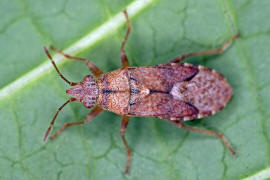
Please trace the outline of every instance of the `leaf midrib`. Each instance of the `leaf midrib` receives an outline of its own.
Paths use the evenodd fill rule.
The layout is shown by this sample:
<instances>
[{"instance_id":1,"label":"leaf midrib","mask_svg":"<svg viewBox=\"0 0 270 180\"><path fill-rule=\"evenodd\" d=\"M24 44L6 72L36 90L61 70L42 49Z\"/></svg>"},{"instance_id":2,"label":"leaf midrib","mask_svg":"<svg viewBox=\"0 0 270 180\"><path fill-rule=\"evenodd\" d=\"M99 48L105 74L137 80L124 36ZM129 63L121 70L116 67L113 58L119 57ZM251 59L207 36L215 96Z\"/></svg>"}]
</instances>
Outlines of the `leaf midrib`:
<instances>
[{"instance_id":1,"label":"leaf midrib","mask_svg":"<svg viewBox=\"0 0 270 180\"><path fill-rule=\"evenodd\" d=\"M118 12L118 13L89 33L87 34L76 42L75 42L63 51L68 54L75 55L85 50L104 38L109 34L116 31L116 29L125 23L125 18L122 12ZM45 62L19 77L15 80L11 82L7 85L0 89L0 101L5 98L11 95L40 77L45 74L51 71L53 68L48 58ZM137 14L142 10L154 2L156 0L136 0L128 5L126 8L128 12L130 19ZM57 65L63 64L68 61L62 56L56 53L53 57Z\"/></svg>"}]
</instances>

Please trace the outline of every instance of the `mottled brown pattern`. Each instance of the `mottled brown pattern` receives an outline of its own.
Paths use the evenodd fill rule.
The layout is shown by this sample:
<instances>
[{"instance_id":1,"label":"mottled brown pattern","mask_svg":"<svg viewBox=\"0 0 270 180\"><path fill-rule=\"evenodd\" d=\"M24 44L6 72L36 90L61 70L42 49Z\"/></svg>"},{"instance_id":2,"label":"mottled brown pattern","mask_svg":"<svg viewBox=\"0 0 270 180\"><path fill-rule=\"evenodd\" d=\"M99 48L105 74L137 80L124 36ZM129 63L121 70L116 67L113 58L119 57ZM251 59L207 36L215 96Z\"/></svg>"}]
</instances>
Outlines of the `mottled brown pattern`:
<instances>
[{"instance_id":1,"label":"mottled brown pattern","mask_svg":"<svg viewBox=\"0 0 270 180\"><path fill-rule=\"evenodd\" d=\"M94 106L98 97L99 93L98 86L95 80L92 76L88 75L86 76L85 76L82 82L80 82L76 85L75 85L70 88L66 90L66 93L72 96L75 100L83 103L86 108L90 108Z\"/></svg>"},{"instance_id":2,"label":"mottled brown pattern","mask_svg":"<svg viewBox=\"0 0 270 180\"><path fill-rule=\"evenodd\" d=\"M81 83L73 87L67 91L69 94L73 93L73 96L84 103L86 107L92 107L97 99L97 104L101 107L105 109L122 115L143 116L153 116L165 119L176 120L188 120L205 117L214 114L223 108L232 96L232 89L223 76L214 70L201 66L197 66L189 64L172 64L161 65L150 67L131 67L124 69L119 69L100 76L97 80L97 84L91 76L87 76L84 81L84 97L77 97L76 92L81 93ZM88 97L86 91L87 83L93 84L93 89ZM92 92L94 90L95 90L95 97Z\"/></svg>"},{"instance_id":3,"label":"mottled brown pattern","mask_svg":"<svg viewBox=\"0 0 270 180\"><path fill-rule=\"evenodd\" d=\"M177 64L188 57L203 55L211 55L221 53L227 49L230 44L241 36L237 34L226 42L219 48L184 54L175 58L166 64L152 67L129 67L129 61L124 49L131 29L127 11L123 10L127 23L127 29L125 37L122 43L120 52L122 68L105 74L94 64L86 59L78 57L71 56L51 46L51 48L65 57L72 60L84 62L97 79L95 80L92 76L87 75L82 82L71 82L60 72L55 63L47 48L44 46L44 50L58 74L65 82L72 86L66 93L72 96L63 105L59 107L52 120L49 127L46 132L43 139L45 141L51 130L58 114L67 104L73 101L80 101L88 108L95 106L89 113L84 121L67 122L49 138L53 139L70 126L83 124L88 122L98 115L105 109L117 113L123 116L120 131L121 137L126 149L127 155L127 160L125 169L125 173L129 172L131 156L131 151L125 138L125 132L129 122L129 116L153 116L165 119L177 126L184 129L205 134L219 138L230 151L232 154L236 154L231 145L221 133L198 128L190 127L183 124L180 120L188 121L192 119L205 117L220 111L232 97L232 89L223 76L215 71L202 66L197 66L185 63L183 64Z\"/></svg>"},{"instance_id":4,"label":"mottled brown pattern","mask_svg":"<svg viewBox=\"0 0 270 180\"><path fill-rule=\"evenodd\" d=\"M130 90L128 78L128 74L126 69L119 69L114 71L113 71L103 75L97 80L100 91L99 96L97 102L98 105L105 109L122 115L127 114L128 107L130 94Z\"/></svg>"},{"instance_id":5,"label":"mottled brown pattern","mask_svg":"<svg viewBox=\"0 0 270 180\"><path fill-rule=\"evenodd\" d=\"M228 83L224 76L214 70L201 66L199 66L199 70L198 74L189 81L184 81L175 83L170 93L176 100L180 100L191 103L193 105L199 110L198 118L205 117L214 114L224 108L227 102L231 99L232 95L232 88Z\"/></svg>"},{"instance_id":6,"label":"mottled brown pattern","mask_svg":"<svg viewBox=\"0 0 270 180\"><path fill-rule=\"evenodd\" d=\"M197 66L190 64L172 64L161 65L150 67L130 67L126 69L119 69L103 75L97 80L100 91L97 103L99 105L103 108L122 115L143 116L154 116L160 118L174 120L188 120L205 117L220 111L226 104L232 95L232 88L221 74L215 71L202 66Z\"/></svg>"},{"instance_id":7,"label":"mottled brown pattern","mask_svg":"<svg viewBox=\"0 0 270 180\"><path fill-rule=\"evenodd\" d=\"M169 91L172 87L174 83L183 81L190 78L194 76L198 71L197 67L193 66L187 67L180 64L176 64L172 63L174 64L157 65L159 66L149 67L142 67L128 68L131 77L132 77L149 89L157 89L163 91Z\"/></svg>"},{"instance_id":8,"label":"mottled brown pattern","mask_svg":"<svg viewBox=\"0 0 270 180\"><path fill-rule=\"evenodd\" d=\"M153 116L164 119L170 119L170 117L174 117L178 119L182 119L187 116L195 118L198 112L198 111L194 106L190 105L189 105L183 101L176 100L171 97L170 95L161 93L154 93L148 95L135 104L130 106L129 113L129 115L142 116Z\"/></svg>"},{"instance_id":9,"label":"mottled brown pattern","mask_svg":"<svg viewBox=\"0 0 270 180\"><path fill-rule=\"evenodd\" d=\"M108 98L108 94L101 93L104 91L104 90L109 89L107 81L107 74L105 74L101 76L97 79L97 83L99 88L99 95L97 100L97 104L98 104L102 107L106 109L107 107Z\"/></svg>"},{"instance_id":10,"label":"mottled brown pattern","mask_svg":"<svg viewBox=\"0 0 270 180\"><path fill-rule=\"evenodd\" d=\"M150 93L150 90L144 86L144 84L138 82L137 80L130 76L130 72L129 75L129 81L130 89L129 106L136 104L138 101L142 101L140 100L144 98Z\"/></svg>"}]
</instances>

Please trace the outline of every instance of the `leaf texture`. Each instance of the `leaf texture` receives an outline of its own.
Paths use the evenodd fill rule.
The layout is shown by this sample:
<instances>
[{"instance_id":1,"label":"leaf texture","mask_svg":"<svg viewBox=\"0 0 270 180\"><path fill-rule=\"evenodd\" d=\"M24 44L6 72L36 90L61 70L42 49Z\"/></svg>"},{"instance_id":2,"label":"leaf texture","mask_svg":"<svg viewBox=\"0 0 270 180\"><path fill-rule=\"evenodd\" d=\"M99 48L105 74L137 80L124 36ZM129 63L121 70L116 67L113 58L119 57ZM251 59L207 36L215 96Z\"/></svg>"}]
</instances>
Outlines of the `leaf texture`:
<instances>
[{"instance_id":1,"label":"leaf texture","mask_svg":"<svg viewBox=\"0 0 270 180\"><path fill-rule=\"evenodd\" d=\"M269 179L270 153L270 115L269 111L270 105L270 58L270 23L269 19L270 1L264 0L257 1L247 0L218 0L214 1L204 0L133 0L56 0L41 1L31 0L1 0L0 5L0 123L0 179L93 179L97 180L102 179L169 179L198 180L211 179ZM131 16L131 34L126 47L126 51L132 66L149 66L165 63L171 59L184 53L214 48L218 47L235 34L240 32L241 36L226 52L219 55L198 57L188 59L189 63L199 64L215 69L223 74L233 86L234 97L223 111L211 117L186 123L190 125L222 132L232 144L238 154L233 157L218 139L178 128L162 120L154 118L132 118L126 133L127 140L132 150L131 170L129 175L123 175L126 159L126 152L120 136L120 123L121 117L106 111L86 125L69 128L53 141L43 142L42 138L56 110L69 97L64 93L68 86L58 76L43 51L42 46L53 45L59 49L68 50L71 54L89 59L107 73L120 67L120 48L126 29L121 11L127 7L136 9ZM89 72L83 63L69 61L57 56L60 71L71 81L81 81ZM53 129L53 133L66 122L83 120L89 110L85 109L82 104L71 103L59 115ZM100 38L77 47L78 42L84 39L88 40L96 32ZM104 32L100 28L111 22L115 23Z\"/></svg>"}]
</instances>

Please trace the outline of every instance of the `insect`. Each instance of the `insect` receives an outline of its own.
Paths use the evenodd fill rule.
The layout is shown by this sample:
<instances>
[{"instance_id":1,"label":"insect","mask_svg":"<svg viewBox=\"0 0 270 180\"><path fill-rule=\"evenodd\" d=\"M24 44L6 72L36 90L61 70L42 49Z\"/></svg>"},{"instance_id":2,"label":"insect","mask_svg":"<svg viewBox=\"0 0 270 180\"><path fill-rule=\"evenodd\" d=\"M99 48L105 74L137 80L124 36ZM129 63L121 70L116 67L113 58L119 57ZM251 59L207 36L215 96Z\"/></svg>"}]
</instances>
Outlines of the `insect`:
<instances>
[{"instance_id":1,"label":"insect","mask_svg":"<svg viewBox=\"0 0 270 180\"><path fill-rule=\"evenodd\" d=\"M64 106L73 101L82 102L86 108L93 108L86 117L84 121L73 122L69 122L49 137L53 139L70 126L84 124L90 121L100 114L104 110L108 110L122 116L120 132L127 154L127 159L125 169L125 173L129 172L131 156L131 151L124 136L129 122L130 116L151 116L164 119L178 127L216 137L220 139L233 155L235 152L230 144L221 133L184 125L184 121L206 117L215 114L224 108L226 104L231 98L233 93L232 88L223 75L210 68L184 63L182 64L178 63L188 57L203 55L208 55L222 53L235 40L239 37L239 33L224 44L221 48L190 53L177 57L166 64L157 65L152 67L130 67L124 48L129 35L131 28L128 15L126 10L123 10L127 23L127 29L125 37L122 43L120 53L122 64L121 68L105 74L92 62L82 58L70 56L51 46L51 49L70 59L84 62L95 77L88 75L80 82L71 82L64 77L58 69L47 48L44 47L45 52L49 58L60 77L72 87L65 92L72 97L66 101L57 111L52 120L43 140L46 141L57 116Z\"/></svg>"}]
</instances>

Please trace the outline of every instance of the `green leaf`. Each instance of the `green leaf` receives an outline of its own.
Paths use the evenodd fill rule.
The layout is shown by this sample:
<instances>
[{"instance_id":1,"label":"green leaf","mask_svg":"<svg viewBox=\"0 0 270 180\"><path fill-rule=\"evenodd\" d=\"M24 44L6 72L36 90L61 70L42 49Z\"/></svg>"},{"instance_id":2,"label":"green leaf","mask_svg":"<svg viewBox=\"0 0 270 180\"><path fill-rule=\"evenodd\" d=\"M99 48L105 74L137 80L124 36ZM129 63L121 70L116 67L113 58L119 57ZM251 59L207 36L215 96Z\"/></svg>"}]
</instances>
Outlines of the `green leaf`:
<instances>
[{"instance_id":1,"label":"green leaf","mask_svg":"<svg viewBox=\"0 0 270 180\"><path fill-rule=\"evenodd\" d=\"M168 1L148 0L71 0L49 0L45 1L29 0L1 0L0 5L0 111L0 179L118 179L208 179L265 179L270 177L270 132L270 92L269 70L270 64L270 23L269 19L270 1L266 0L255 1L247 0L172 0ZM233 157L219 139L177 128L164 120L153 118L132 118L126 133L127 140L132 150L131 171L129 175L123 175L126 159L126 152L120 136L120 116L109 112L104 112L90 123L81 126L69 128L53 141L43 142L42 138L55 112L69 98L64 92L69 86L60 79L47 58L42 48L43 45L53 45L74 55L87 58L93 62L106 73L120 67L120 46L125 34L124 18L121 11L128 6L132 30L125 49L132 66L150 66L167 62L174 57L185 53L218 47L238 32L242 35L227 51L219 55L190 58L189 62L213 68L222 73L232 85L234 92L234 97L223 111L211 117L187 123L188 125L222 132L238 153ZM57 54L55 58L61 72L71 81L80 81L89 72L83 63L66 60ZM60 112L53 129L53 133L67 122L83 120L89 110L84 108L82 104L71 103Z\"/></svg>"}]
</instances>

